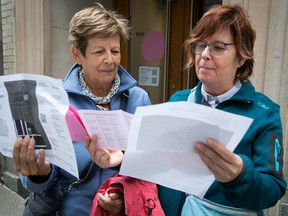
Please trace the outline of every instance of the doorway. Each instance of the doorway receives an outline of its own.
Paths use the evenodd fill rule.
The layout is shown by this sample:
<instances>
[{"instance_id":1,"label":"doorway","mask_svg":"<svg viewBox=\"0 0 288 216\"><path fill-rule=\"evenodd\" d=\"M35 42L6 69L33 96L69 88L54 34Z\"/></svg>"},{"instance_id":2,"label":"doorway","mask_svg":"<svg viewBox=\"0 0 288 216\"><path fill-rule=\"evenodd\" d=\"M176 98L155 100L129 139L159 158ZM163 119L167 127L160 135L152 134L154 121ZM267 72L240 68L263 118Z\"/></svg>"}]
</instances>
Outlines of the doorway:
<instances>
[{"instance_id":1,"label":"doorway","mask_svg":"<svg viewBox=\"0 0 288 216\"><path fill-rule=\"evenodd\" d=\"M213 4L222 4L222 1L216 0L130 0L113 0L113 8L130 20L131 30L131 36L129 42L122 50L122 59L121 63L138 82L138 85L147 91L150 97L152 104L167 102L172 94L181 89L192 88L197 84L197 78L194 70L184 70L185 58L183 47L184 41L188 38L190 31L205 11Z\"/></svg>"}]
</instances>

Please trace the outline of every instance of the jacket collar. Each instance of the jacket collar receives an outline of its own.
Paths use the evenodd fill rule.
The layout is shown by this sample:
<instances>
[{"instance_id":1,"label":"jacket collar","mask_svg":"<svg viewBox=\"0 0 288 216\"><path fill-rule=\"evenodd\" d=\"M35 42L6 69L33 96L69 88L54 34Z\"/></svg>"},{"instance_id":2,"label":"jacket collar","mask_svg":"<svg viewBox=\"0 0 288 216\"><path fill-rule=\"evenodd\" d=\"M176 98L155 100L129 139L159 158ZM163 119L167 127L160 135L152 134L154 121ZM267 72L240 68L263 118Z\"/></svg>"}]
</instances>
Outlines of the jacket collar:
<instances>
[{"instance_id":1,"label":"jacket collar","mask_svg":"<svg viewBox=\"0 0 288 216\"><path fill-rule=\"evenodd\" d=\"M228 100L232 100L242 102L251 103L251 94L252 96L255 92L255 88L254 87L249 80L248 80L244 82L238 92L237 92ZM198 82L196 89L196 95L195 93L196 99L196 103L201 103L203 102L201 90L202 84L201 82Z\"/></svg>"},{"instance_id":2,"label":"jacket collar","mask_svg":"<svg viewBox=\"0 0 288 216\"><path fill-rule=\"evenodd\" d=\"M80 66L79 64L75 63L71 68L67 74L63 82L64 89L68 92L72 92L80 94L82 94L82 90L80 85L78 81L78 74ZM118 71L118 73L120 78L120 82L119 93L131 88L137 85L137 81L120 65Z\"/></svg>"}]
</instances>

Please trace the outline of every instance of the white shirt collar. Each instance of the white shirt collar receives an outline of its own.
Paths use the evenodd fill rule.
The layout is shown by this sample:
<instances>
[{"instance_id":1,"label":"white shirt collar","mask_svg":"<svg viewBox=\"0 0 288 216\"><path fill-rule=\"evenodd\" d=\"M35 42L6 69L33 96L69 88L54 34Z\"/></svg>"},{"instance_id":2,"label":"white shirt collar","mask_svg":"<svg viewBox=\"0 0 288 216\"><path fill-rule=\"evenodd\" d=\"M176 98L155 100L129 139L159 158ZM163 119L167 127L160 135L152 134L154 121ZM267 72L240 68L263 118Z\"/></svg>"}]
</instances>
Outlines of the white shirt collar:
<instances>
[{"instance_id":1,"label":"white shirt collar","mask_svg":"<svg viewBox=\"0 0 288 216\"><path fill-rule=\"evenodd\" d=\"M231 89L224 93L215 97L212 96L206 93L202 84L201 89L202 96L212 107L216 107L218 104L222 102L230 99L234 94L238 92L242 85L240 81L238 79L237 81L233 87Z\"/></svg>"}]
</instances>

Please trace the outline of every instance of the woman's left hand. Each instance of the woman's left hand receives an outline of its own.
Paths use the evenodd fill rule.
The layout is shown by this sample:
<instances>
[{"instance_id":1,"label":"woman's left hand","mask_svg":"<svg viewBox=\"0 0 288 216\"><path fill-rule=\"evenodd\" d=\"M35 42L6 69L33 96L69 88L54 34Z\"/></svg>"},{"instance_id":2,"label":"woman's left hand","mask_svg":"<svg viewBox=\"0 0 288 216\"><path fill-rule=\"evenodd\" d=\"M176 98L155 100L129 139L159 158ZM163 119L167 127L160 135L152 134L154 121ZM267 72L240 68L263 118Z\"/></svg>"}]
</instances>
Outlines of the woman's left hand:
<instances>
[{"instance_id":1,"label":"woman's left hand","mask_svg":"<svg viewBox=\"0 0 288 216\"><path fill-rule=\"evenodd\" d=\"M122 162L124 155L122 151L120 150L113 150L101 149L97 148L98 137L97 136L93 136L91 140L89 136L85 136L85 147L88 151L92 160L99 166L102 168L107 168L114 167L118 166Z\"/></svg>"},{"instance_id":2,"label":"woman's left hand","mask_svg":"<svg viewBox=\"0 0 288 216\"><path fill-rule=\"evenodd\" d=\"M98 202L101 207L107 211L112 213L114 214L118 214L122 212L123 212L123 215L125 215L124 210L125 212L125 208L124 197L122 193L112 193L108 194L107 192L104 194L98 193Z\"/></svg>"},{"instance_id":3,"label":"woman's left hand","mask_svg":"<svg viewBox=\"0 0 288 216\"><path fill-rule=\"evenodd\" d=\"M216 179L220 182L226 183L232 181L238 177L241 173L243 169L243 161L241 157L227 149L225 146L216 141L212 139L208 139L206 143L196 143L195 150L211 172L212 172Z\"/></svg>"}]
</instances>

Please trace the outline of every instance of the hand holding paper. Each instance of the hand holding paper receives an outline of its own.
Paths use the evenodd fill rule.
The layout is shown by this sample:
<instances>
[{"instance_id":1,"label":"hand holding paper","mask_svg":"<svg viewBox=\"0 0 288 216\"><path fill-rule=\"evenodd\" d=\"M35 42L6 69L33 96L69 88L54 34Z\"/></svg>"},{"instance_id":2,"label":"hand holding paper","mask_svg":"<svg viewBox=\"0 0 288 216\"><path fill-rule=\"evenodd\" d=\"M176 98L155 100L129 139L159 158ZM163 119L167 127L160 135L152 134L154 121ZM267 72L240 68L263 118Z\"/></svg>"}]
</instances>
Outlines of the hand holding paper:
<instances>
[{"instance_id":1,"label":"hand holding paper","mask_svg":"<svg viewBox=\"0 0 288 216\"><path fill-rule=\"evenodd\" d=\"M85 147L88 151L92 160L96 163L99 167L104 168L116 167L121 164L122 161L124 156L122 151L120 150L114 150L102 149L98 148L98 137L93 135L91 140L87 135L85 138Z\"/></svg>"},{"instance_id":2,"label":"hand holding paper","mask_svg":"<svg viewBox=\"0 0 288 216\"><path fill-rule=\"evenodd\" d=\"M47 161L52 163L62 168L78 178L78 169L73 145L72 141L84 141L85 134L91 136L96 135L100 138L97 147L105 149L116 150L125 150L128 142L128 132L132 115L121 110L113 111L81 110L77 110L69 104L68 96L63 87L62 80L42 75L22 74L16 74L14 75L0 76L0 152L7 157L12 157L13 145L18 137L24 137L27 135L34 138L36 142L36 149L44 149Z\"/></svg>"},{"instance_id":3,"label":"hand holding paper","mask_svg":"<svg viewBox=\"0 0 288 216\"><path fill-rule=\"evenodd\" d=\"M62 168L78 178L78 169L73 144L69 136L69 131L65 119L65 115L69 106L68 96L63 87L62 80L53 78L47 76L31 74L16 74L14 75L0 76L0 136L1 140L0 145L0 150L2 154L8 157L12 157L13 145L18 137L23 137L28 136L33 137L36 142L36 154L39 149L45 149L45 160Z\"/></svg>"}]
</instances>

